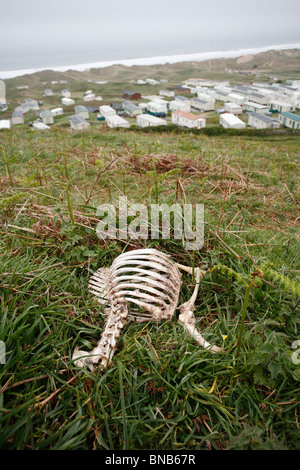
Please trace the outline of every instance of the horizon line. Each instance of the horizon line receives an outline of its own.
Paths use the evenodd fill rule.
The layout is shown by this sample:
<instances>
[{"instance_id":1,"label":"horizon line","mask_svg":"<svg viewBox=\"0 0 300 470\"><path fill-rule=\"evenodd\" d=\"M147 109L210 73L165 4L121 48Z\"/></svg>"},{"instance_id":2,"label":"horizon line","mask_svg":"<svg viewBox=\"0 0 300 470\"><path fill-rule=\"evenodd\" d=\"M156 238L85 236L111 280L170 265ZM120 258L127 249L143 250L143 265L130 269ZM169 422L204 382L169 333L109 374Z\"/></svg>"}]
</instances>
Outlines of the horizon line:
<instances>
[{"instance_id":1,"label":"horizon line","mask_svg":"<svg viewBox=\"0 0 300 470\"><path fill-rule=\"evenodd\" d=\"M96 68L105 68L113 65L136 66L140 66L161 65L182 62L189 62L193 61L200 62L211 59L228 58L235 58L249 54L254 55L272 50L284 50L296 48L296 49L300 48L300 43L287 43L289 44L272 45L249 48L237 49L233 49L225 51L216 51L192 53L147 57L128 59L123 59L106 61L92 62L80 64L56 66L38 67L6 71L0 71L0 79L7 79L14 78L47 70L59 72L76 71L82 72L88 70Z\"/></svg>"}]
</instances>

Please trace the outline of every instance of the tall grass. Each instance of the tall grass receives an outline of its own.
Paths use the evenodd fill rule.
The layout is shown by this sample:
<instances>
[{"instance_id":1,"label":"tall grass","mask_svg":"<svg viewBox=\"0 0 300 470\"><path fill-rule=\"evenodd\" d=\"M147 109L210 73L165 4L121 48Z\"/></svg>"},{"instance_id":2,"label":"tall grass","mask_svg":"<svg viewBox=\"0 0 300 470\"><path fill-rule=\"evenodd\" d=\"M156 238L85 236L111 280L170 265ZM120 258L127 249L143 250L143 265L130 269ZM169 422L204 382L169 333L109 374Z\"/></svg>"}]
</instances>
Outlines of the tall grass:
<instances>
[{"instance_id":1,"label":"tall grass","mask_svg":"<svg viewBox=\"0 0 300 470\"><path fill-rule=\"evenodd\" d=\"M7 156L14 145L15 153L9 160L10 176L7 170L8 157L0 163L1 192L0 207L0 338L6 345L6 364L0 364L0 444L2 449L168 449L182 450L227 449L299 449L299 366L292 361L292 343L299 338L299 246L296 211L299 194L295 183L298 146L298 138L237 137L232 142L228 136L165 135L158 143L157 134L140 134L138 150L135 133L130 131L83 135L71 134L61 129L59 134L44 136L15 132L14 141L5 133L3 144ZM76 369L71 359L75 345L91 350L99 339L105 320L105 314L87 289L90 274L100 266L110 266L114 258L125 250L144 246L153 246L169 254L176 262L201 267L208 271L201 283L195 311L197 327L209 341L222 347L223 353L213 354L196 345L175 318L168 322L140 324L130 323L119 340L113 365L102 373ZM178 239L149 241L117 240L100 241L95 234L97 206L104 202L115 201L125 190L130 201L148 203L151 196L160 203L188 202L205 204L205 243L201 250L187 251ZM190 276L184 276L179 303L188 300L194 286ZM137 158L147 155L153 162L157 185L149 169L129 158L132 153ZM181 162L190 162L179 170L170 156L175 148ZM106 165L98 167L96 162L105 151ZM260 271L264 274L254 277L252 288L250 274ZM215 266L226 266L226 274ZM34 176L38 170L42 183Z\"/></svg>"}]
</instances>

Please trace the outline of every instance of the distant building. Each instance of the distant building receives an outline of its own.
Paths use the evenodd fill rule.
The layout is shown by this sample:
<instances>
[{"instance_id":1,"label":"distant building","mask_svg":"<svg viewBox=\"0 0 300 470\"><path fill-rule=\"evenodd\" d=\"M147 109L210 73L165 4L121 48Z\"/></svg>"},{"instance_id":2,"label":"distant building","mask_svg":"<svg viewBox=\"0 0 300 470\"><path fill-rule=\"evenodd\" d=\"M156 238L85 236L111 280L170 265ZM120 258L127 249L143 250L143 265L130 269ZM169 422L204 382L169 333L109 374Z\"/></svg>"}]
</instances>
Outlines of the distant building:
<instances>
[{"instance_id":1,"label":"distant building","mask_svg":"<svg viewBox=\"0 0 300 470\"><path fill-rule=\"evenodd\" d=\"M230 98L228 98L229 93L224 91L219 90L215 90L215 95L214 95L216 100L224 102L226 101L230 101Z\"/></svg>"},{"instance_id":2,"label":"distant building","mask_svg":"<svg viewBox=\"0 0 300 470\"><path fill-rule=\"evenodd\" d=\"M99 108L94 106L86 106L87 111L90 113L97 113L99 112Z\"/></svg>"},{"instance_id":3,"label":"distant building","mask_svg":"<svg viewBox=\"0 0 300 470\"><path fill-rule=\"evenodd\" d=\"M260 104L265 105L269 104L268 103L268 95L266 95L259 93L252 92L252 93L248 95L248 99L249 101L253 101Z\"/></svg>"},{"instance_id":4,"label":"distant building","mask_svg":"<svg viewBox=\"0 0 300 470\"><path fill-rule=\"evenodd\" d=\"M32 126L33 131L34 130L38 130L42 131L45 130L49 130L50 128L49 126L42 122L34 122Z\"/></svg>"},{"instance_id":5,"label":"distant building","mask_svg":"<svg viewBox=\"0 0 300 470\"><path fill-rule=\"evenodd\" d=\"M293 129L300 129L300 116L293 113L287 112L283 112L279 114L278 119L280 123L286 127Z\"/></svg>"},{"instance_id":6,"label":"distant building","mask_svg":"<svg viewBox=\"0 0 300 470\"><path fill-rule=\"evenodd\" d=\"M228 96L228 101L237 104L242 105L246 99L244 95L237 93L229 93Z\"/></svg>"},{"instance_id":7,"label":"distant building","mask_svg":"<svg viewBox=\"0 0 300 470\"><path fill-rule=\"evenodd\" d=\"M130 126L129 122L123 118L115 114L115 115L106 116L105 121L108 127L113 128L117 128L121 127L125 128L129 128Z\"/></svg>"},{"instance_id":8,"label":"distant building","mask_svg":"<svg viewBox=\"0 0 300 470\"><path fill-rule=\"evenodd\" d=\"M246 127L246 124L236 116L230 113L225 113L220 115L220 125L225 128L241 129Z\"/></svg>"},{"instance_id":9,"label":"distant building","mask_svg":"<svg viewBox=\"0 0 300 470\"><path fill-rule=\"evenodd\" d=\"M105 117L112 115L115 115L116 113L115 108L114 110L111 106L105 105L103 105L99 107L100 114Z\"/></svg>"},{"instance_id":10,"label":"distant building","mask_svg":"<svg viewBox=\"0 0 300 470\"><path fill-rule=\"evenodd\" d=\"M70 98L71 97L71 93L68 89L64 89L61 91L61 95L66 98Z\"/></svg>"},{"instance_id":11,"label":"distant building","mask_svg":"<svg viewBox=\"0 0 300 470\"><path fill-rule=\"evenodd\" d=\"M63 105L68 106L76 104L74 103L76 102L72 99L68 97L63 97L61 101Z\"/></svg>"},{"instance_id":12,"label":"distant building","mask_svg":"<svg viewBox=\"0 0 300 470\"><path fill-rule=\"evenodd\" d=\"M280 113L285 112L290 112L295 110L295 105L279 101L270 101L269 104L269 109Z\"/></svg>"},{"instance_id":13,"label":"distant building","mask_svg":"<svg viewBox=\"0 0 300 470\"><path fill-rule=\"evenodd\" d=\"M262 105L258 103L247 101L243 103L243 109L244 111L253 112L257 112L262 114L266 114L269 113L269 106L267 105Z\"/></svg>"},{"instance_id":14,"label":"distant building","mask_svg":"<svg viewBox=\"0 0 300 470\"><path fill-rule=\"evenodd\" d=\"M26 98L25 101L25 103L29 105L30 110L37 111L40 109L39 106L38 102L35 100L30 98Z\"/></svg>"},{"instance_id":15,"label":"distant building","mask_svg":"<svg viewBox=\"0 0 300 470\"><path fill-rule=\"evenodd\" d=\"M165 102L166 103L155 101L151 101L147 103L147 111L151 114L158 117L166 117L164 116L168 113L167 104L169 103Z\"/></svg>"},{"instance_id":16,"label":"distant building","mask_svg":"<svg viewBox=\"0 0 300 470\"><path fill-rule=\"evenodd\" d=\"M172 123L181 127L184 127L198 129L205 127L206 123L206 119L192 113L179 111L174 111L172 114Z\"/></svg>"},{"instance_id":17,"label":"distant building","mask_svg":"<svg viewBox=\"0 0 300 470\"><path fill-rule=\"evenodd\" d=\"M172 111L181 111L189 113L191 110L191 104L190 100L183 101L177 100L172 100L169 104L169 109Z\"/></svg>"},{"instance_id":18,"label":"distant building","mask_svg":"<svg viewBox=\"0 0 300 470\"><path fill-rule=\"evenodd\" d=\"M22 103L18 105L15 109L15 111L20 112L22 112L22 114L26 114L29 110L30 112L30 107L28 103Z\"/></svg>"},{"instance_id":19,"label":"distant building","mask_svg":"<svg viewBox=\"0 0 300 470\"><path fill-rule=\"evenodd\" d=\"M175 96L175 92L170 90L164 89L163 89L159 91L159 95L169 97L173 97Z\"/></svg>"},{"instance_id":20,"label":"distant building","mask_svg":"<svg viewBox=\"0 0 300 470\"><path fill-rule=\"evenodd\" d=\"M148 78L144 80L146 81L145 82L151 85L155 85L160 84L160 82L154 79Z\"/></svg>"},{"instance_id":21,"label":"distant building","mask_svg":"<svg viewBox=\"0 0 300 470\"><path fill-rule=\"evenodd\" d=\"M193 98L191 101L191 106L196 109L203 112L207 111L211 111L214 110L214 100L210 101L203 100L198 98Z\"/></svg>"},{"instance_id":22,"label":"distant building","mask_svg":"<svg viewBox=\"0 0 300 470\"><path fill-rule=\"evenodd\" d=\"M129 91L124 91L123 96L124 99L127 100L137 100L141 99L141 94L137 92Z\"/></svg>"},{"instance_id":23,"label":"distant building","mask_svg":"<svg viewBox=\"0 0 300 470\"><path fill-rule=\"evenodd\" d=\"M89 119L89 113L86 107L82 105L78 105L74 108L76 116L80 116L85 119Z\"/></svg>"},{"instance_id":24,"label":"distant building","mask_svg":"<svg viewBox=\"0 0 300 470\"><path fill-rule=\"evenodd\" d=\"M123 109L122 104L123 103L119 103L115 102L113 104L112 102L110 106L116 111L119 111Z\"/></svg>"},{"instance_id":25,"label":"distant building","mask_svg":"<svg viewBox=\"0 0 300 470\"><path fill-rule=\"evenodd\" d=\"M134 118L135 117L143 112L142 109L133 103L127 100L126 99L123 103L123 108L125 113Z\"/></svg>"},{"instance_id":26,"label":"distant building","mask_svg":"<svg viewBox=\"0 0 300 470\"><path fill-rule=\"evenodd\" d=\"M44 110L40 113L40 117L42 118L43 123L48 125L49 124L53 124L54 122L53 114L52 114L51 110Z\"/></svg>"},{"instance_id":27,"label":"distant building","mask_svg":"<svg viewBox=\"0 0 300 470\"><path fill-rule=\"evenodd\" d=\"M264 114L262 114L255 112L253 112L249 114L248 121L248 125L256 129L276 128L280 128L280 123L276 120L269 117Z\"/></svg>"},{"instance_id":28,"label":"distant building","mask_svg":"<svg viewBox=\"0 0 300 470\"><path fill-rule=\"evenodd\" d=\"M88 102L88 101L92 101L96 100L96 95L93 93L88 93L90 94L85 94L83 97L83 101ZM101 99L102 101L102 96Z\"/></svg>"},{"instance_id":29,"label":"distant building","mask_svg":"<svg viewBox=\"0 0 300 470\"><path fill-rule=\"evenodd\" d=\"M83 118L80 116L74 115L70 117L69 118L71 129L76 130L86 130L90 128L90 124Z\"/></svg>"},{"instance_id":30,"label":"distant building","mask_svg":"<svg viewBox=\"0 0 300 470\"><path fill-rule=\"evenodd\" d=\"M24 124L24 116L22 112L21 111L17 111L15 110L12 114L11 120L11 124L14 125Z\"/></svg>"},{"instance_id":31,"label":"distant building","mask_svg":"<svg viewBox=\"0 0 300 470\"><path fill-rule=\"evenodd\" d=\"M235 115L242 114L243 110L242 106L239 105L235 103L228 102L224 104L224 108L226 112L230 113Z\"/></svg>"},{"instance_id":32,"label":"distant building","mask_svg":"<svg viewBox=\"0 0 300 470\"><path fill-rule=\"evenodd\" d=\"M0 120L0 129L10 129L11 125L11 121L9 119L7 120Z\"/></svg>"},{"instance_id":33,"label":"distant building","mask_svg":"<svg viewBox=\"0 0 300 470\"><path fill-rule=\"evenodd\" d=\"M64 113L63 108L59 107L58 108L52 109L51 112L53 116L63 115Z\"/></svg>"},{"instance_id":34,"label":"distant building","mask_svg":"<svg viewBox=\"0 0 300 470\"><path fill-rule=\"evenodd\" d=\"M136 119L137 126L142 127L146 127L163 125L167 125L167 121L156 116L148 114L140 114L142 115L138 115Z\"/></svg>"},{"instance_id":35,"label":"distant building","mask_svg":"<svg viewBox=\"0 0 300 470\"><path fill-rule=\"evenodd\" d=\"M179 93L190 93L190 88L181 86L177 86L175 87L174 88L174 92Z\"/></svg>"},{"instance_id":36,"label":"distant building","mask_svg":"<svg viewBox=\"0 0 300 470\"><path fill-rule=\"evenodd\" d=\"M44 95L47 96L53 96L54 93L53 92L51 89L45 89L44 91Z\"/></svg>"},{"instance_id":37,"label":"distant building","mask_svg":"<svg viewBox=\"0 0 300 470\"><path fill-rule=\"evenodd\" d=\"M6 86L4 81L2 80L0 80L0 103L2 104L6 104Z\"/></svg>"}]
</instances>

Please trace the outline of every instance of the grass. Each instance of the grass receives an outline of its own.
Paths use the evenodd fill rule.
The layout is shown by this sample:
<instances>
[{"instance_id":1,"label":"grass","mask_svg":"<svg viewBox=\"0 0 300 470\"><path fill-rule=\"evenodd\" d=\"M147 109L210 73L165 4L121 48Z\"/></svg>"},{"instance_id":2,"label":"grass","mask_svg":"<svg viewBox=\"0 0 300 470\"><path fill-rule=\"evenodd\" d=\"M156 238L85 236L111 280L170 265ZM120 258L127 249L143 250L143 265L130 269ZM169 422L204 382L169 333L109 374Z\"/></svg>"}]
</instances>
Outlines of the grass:
<instances>
[{"instance_id":1,"label":"grass","mask_svg":"<svg viewBox=\"0 0 300 470\"><path fill-rule=\"evenodd\" d=\"M87 133L73 133L62 127L48 134L34 133L24 128L1 133L0 188L0 338L6 345L6 364L0 364L0 445L2 449L189 449L299 449L299 366L292 361L292 343L299 338L299 180L299 135L261 133L249 135L213 135L151 131L93 129ZM223 348L221 354L212 354L196 345L185 333L175 317L171 322L128 325L120 338L113 365L103 373L77 369L70 360L75 346L91 350L98 341L106 319L98 304L87 290L89 275L99 266L109 266L114 258L127 248L153 246L169 254L179 263L210 268L220 266L202 278L195 313L197 324L207 339ZM116 203L123 193L132 201L146 204L184 202L205 204L205 242L203 248L194 253L187 251L179 240L134 241L110 240L100 242L95 233L97 207L104 202ZM186 274L181 292L180 304L188 299L193 289L191 278ZM250 289L245 311L245 285L258 270L262 272ZM236 354L243 311L245 315L239 354Z\"/></svg>"}]
</instances>

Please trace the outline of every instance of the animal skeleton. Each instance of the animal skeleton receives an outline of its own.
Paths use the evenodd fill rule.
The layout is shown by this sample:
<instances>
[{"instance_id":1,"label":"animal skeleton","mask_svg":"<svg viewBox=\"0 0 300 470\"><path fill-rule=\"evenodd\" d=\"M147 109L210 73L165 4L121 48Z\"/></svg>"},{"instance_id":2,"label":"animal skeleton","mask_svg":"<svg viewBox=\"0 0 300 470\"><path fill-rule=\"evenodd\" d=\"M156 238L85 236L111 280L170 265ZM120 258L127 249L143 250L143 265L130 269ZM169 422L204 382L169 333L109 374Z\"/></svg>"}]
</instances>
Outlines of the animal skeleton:
<instances>
[{"instance_id":1,"label":"animal skeleton","mask_svg":"<svg viewBox=\"0 0 300 470\"><path fill-rule=\"evenodd\" d=\"M181 282L181 276L180 269L192 274L194 269L174 262L165 254L154 249L140 249L123 253L115 259L110 268L101 268L90 278L89 287L90 292L96 296L100 304L106 305L107 319L104 330L98 343L91 353L86 352L75 348L72 359L78 367L88 367L93 371L98 363L103 370L111 361L116 348L117 341L124 326L132 318L140 322L147 321L153 321L170 320L174 314L178 304ZM219 347L209 344L196 329L193 311L199 288L199 283L205 272L196 266L194 272L196 285L192 297L179 307L180 311L179 322L183 324L190 335L202 346L214 352L220 351Z\"/></svg>"}]
</instances>

